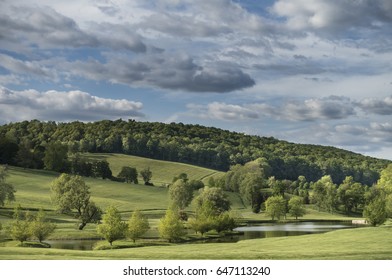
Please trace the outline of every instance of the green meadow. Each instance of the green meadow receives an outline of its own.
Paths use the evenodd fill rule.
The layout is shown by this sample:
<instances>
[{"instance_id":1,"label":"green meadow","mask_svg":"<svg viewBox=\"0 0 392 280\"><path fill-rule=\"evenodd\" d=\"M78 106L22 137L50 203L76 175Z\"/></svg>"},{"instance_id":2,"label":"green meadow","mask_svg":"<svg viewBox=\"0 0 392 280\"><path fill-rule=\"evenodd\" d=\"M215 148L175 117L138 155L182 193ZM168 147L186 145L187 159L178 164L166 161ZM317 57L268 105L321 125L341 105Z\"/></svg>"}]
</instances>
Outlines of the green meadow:
<instances>
[{"instance_id":1,"label":"green meadow","mask_svg":"<svg viewBox=\"0 0 392 280\"><path fill-rule=\"evenodd\" d=\"M19 204L26 210L34 212L41 208L45 210L49 219L57 225L55 233L49 237L53 240L99 239L95 224L88 224L83 231L77 229L78 221L70 216L60 214L55 211L55 207L51 202L50 184L60 174L42 170L33 170L14 167L9 167L9 176L6 181L16 186L16 201L0 209L0 222L3 226L0 236L0 259L107 259L392 259L392 225L388 224L377 228L372 227L338 230L326 233L291 237L281 237L246 240L233 243L191 243L170 244L159 240L157 228L159 220L169 205L168 189L164 186L170 183L173 177L181 173L187 173L189 178L206 181L211 176L219 176L223 173L214 170L178 163L158 161L131 156L112 154L101 154L97 155L87 154L90 159L104 159L108 161L115 176L123 166L132 166L141 169L149 166L154 175L152 181L156 186L146 186L142 184L131 184L91 178L84 178L91 191L93 201L103 209L113 205L121 212L123 220L127 220L135 209L139 209L149 218L150 228L143 240L137 241L134 248L130 248L131 241L125 240L113 242L119 245L126 244L128 248L104 250L93 250L89 251L42 248L19 247L17 241L11 241L4 230L12 219L13 208ZM237 193L227 193L232 203L232 208L243 221L267 221L271 219L263 213L253 214ZM338 214L320 212L310 207L302 220L352 220L353 218ZM191 213L193 209L192 205L186 210ZM289 216L287 221L294 221ZM107 241L101 241L100 246Z\"/></svg>"},{"instance_id":2,"label":"green meadow","mask_svg":"<svg viewBox=\"0 0 392 280\"><path fill-rule=\"evenodd\" d=\"M283 237L247 240L234 243L183 244L177 245L105 250L82 251L72 250L25 248L12 246L0 247L0 259L60 259L64 260L93 259L162 259L166 260L181 259L278 259L286 260L291 259L301 260L326 259L342 260L346 259L355 260L363 260L392 259L392 226L384 226L377 228L346 229L320 234L289 237Z\"/></svg>"},{"instance_id":3,"label":"green meadow","mask_svg":"<svg viewBox=\"0 0 392 280\"><path fill-rule=\"evenodd\" d=\"M140 173L142 169L149 167L153 174L151 182L157 185L165 185L172 182L173 177L177 176L182 173L187 173L189 180L201 180L206 184L210 177L217 177L223 175L224 172L217 171L210 169L187 164L165 161L121 154L101 153L99 154L86 154L82 155L87 159L92 160L106 160L109 164L114 176L118 174L123 166L128 166L135 167L139 170L139 182L143 182Z\"/></svg>"}]
</instances>

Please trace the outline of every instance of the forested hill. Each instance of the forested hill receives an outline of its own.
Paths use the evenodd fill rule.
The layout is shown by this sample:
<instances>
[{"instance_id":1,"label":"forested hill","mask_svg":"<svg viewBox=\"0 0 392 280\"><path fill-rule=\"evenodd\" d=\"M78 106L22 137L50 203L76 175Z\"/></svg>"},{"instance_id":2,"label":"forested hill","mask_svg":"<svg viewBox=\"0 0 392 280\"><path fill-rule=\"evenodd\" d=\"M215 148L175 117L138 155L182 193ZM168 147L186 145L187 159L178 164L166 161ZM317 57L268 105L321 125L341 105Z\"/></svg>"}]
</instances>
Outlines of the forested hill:
<instances>
[{"instance_id":1,"label":"forested hill","mask_svg":"<svg viewBox=\"0 0 392 280\"><path fill-rule=\"evenodd\" d=\"M12 159L18 151L28 149L38 154L43 153L48 143L58 141L68 146L69 152L93 152L121 153L163 160L182 162L227 171L232 165L245 163L260 157L266 158L272 169L272 174L278 179L285 179L296 180L299 175L303 175L310 181L314 181L326 174L331 175L335 183L341 183L347 175L351 175L357 181L370 185L378 179L379 173L390 161L373 158L336 148L314 145L295 144L269 137L252 136L211 127L178 123L167 124L155 122L138 122L133 120L125 121L121 120L111 121L107 120L89 123L77 122L66 123L44 122L35 120L8 124L0 127L0 163L4 163Z\"/></svg>"}]
</instances>

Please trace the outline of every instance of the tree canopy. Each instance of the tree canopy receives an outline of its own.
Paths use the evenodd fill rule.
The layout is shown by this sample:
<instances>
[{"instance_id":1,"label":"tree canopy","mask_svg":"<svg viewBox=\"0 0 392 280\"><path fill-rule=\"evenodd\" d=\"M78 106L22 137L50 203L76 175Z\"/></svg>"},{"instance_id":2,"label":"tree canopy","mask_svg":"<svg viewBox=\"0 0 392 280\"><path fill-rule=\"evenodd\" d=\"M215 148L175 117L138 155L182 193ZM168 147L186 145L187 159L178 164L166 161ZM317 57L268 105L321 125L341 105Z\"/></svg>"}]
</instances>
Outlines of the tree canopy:
<instances>
[{"instance_id":1,"label":"tree canopy","mask_svg":"<svg viewBox=\"0 0 392 280\"><path fill-rule=\"evenodd\" d=\"M335 184L341 184L347 176L352 176L355 181L370 186L379 179L379 172L392 162L386 160L376 159L336 148L313 145L295 144L269 137L263 137L243 134L211 127L206 127L199 125L187 125L180 123L139 122L132 120L101 121L86 123L79 122L57 123L52 121L44 122L34 120L7 124L0 126L0 144L0 163L18 164L17 155L18 150L29 145L30 150L38 157L43 153L48 161L52 152L52 144L58 142L67 147L69 152L94 152L122 153L156 159L188 163L224 171L229 170L231 166L242 165L260 158L264 158L269 167L268 173L264 177L274 176L278 180L286 179L294 181L301 175L306 177L309 182L318 180L325 175L330 175ZM47 160L46 168L53 168L61 170L61 164L51 166Z\"/></svg>"},{"instance_id":2,"label":"tree canopy","mask_svg":"<svg viewBox=\"0 0 392 280\"><path fill-rule=\"evenodd\" d=\"M6 201L13 201L15 200L15 196L14 194L16 191L13 185L6 182L6 178L8 174L7 170L4 166L0 166L0 207L3 206Z\"/></svg>"}]
</instances>

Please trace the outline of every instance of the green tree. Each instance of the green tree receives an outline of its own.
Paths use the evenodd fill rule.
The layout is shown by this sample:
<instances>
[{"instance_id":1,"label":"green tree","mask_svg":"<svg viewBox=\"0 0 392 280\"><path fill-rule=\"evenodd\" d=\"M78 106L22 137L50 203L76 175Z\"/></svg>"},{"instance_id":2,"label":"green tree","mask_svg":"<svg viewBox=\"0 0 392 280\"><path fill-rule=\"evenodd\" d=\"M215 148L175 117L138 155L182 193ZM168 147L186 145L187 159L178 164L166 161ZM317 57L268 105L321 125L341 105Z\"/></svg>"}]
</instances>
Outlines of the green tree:
<instances>
[{"instance_id":1,"label":"green tree","mask_svg":"<svg viewBox=\"0 0 392 280\"><path fill-rule=\"evenodd\" d=\"M221 188L212 187L214 188L207 187L203 187L205 188L199 190L199 192L198 196L194 199L195 207L200 207L206 201L208 201L212 206L216 214L219 214L224 212L230 210L230 201L227 196Z\"/></svg>"},{"instance_id":2,"label":"green tree","mask_svg":"<svg viewBox=\"0 0 392 280\"><path fill-rule=\"evenodd\" d=\"M303 198L294 196L294 197L291 198L288 203L289 212L291 216L295 217L295 219L298 219L298 217L303 217L301 216L305 215L306 211L303 200Z\"/></svg>"},{"instance_id":3,"label":"green tree","mask_svg":"<svg viewBox=\"0 0 392 280\"><path fill-rule=\"evenodd\" d=\"M150 167L146 167L148 168L143 169L140 173L142 177L145 184L146 185L151 185L150 180L151 182L152 174L152 170L151 172Z\"/></svg>"},{"instance_id":4,"label":"green tree","mask_svg":"<svg viewBox=\"0 0 392 280\"><path fill-rule=\"evenodd\" d=\"M287 189L287 187L282 180L276 180L274 176L273 176L268 179L268 185L272 190L273 195L275 196L279 195L283 196L285 192Z\"/></svg>"},{"instance_id":5,"label":"green tree","mask_svg":"<svg viewBox=\"0 0 392 280\"><path fill-rule=\"evenodd\" d=\"M149 229L150 228L148 220L139 210L135 210L132 215L129 221L128 222L128 231L127 233L128 237L132 239L135 244L136 239L137 239L144 235Z\"/></svg>"},{"instance_id":6,"label":"green tree","mask_svg":"<svg viewBox=\"0 0 392 280\"><path fill-rule=\"evenodd\" d=\"M13 239L21 242L21 244L27 240L31 237L31 232L30 228L31 222L31 217L29 212L25 212L23 213L21 208L20 205L14 209L14 219L10 226L10 234Z\"/></svg>"},{"instance_id":7,"label":"green tree","mask_svg":"<svg viewBox=\"0 0 392 280\"><path fill-rule=\"evenodd\" d=\"M97 228L97 232L109 242L110 246L112 246L112 243L117 240L121 239L125 237L127 228L127 224L126 223L122 221L121 216L119 212L114 206L110 206L106 211L106 212L103 216L102 220L102 224L98 225Z\"/></svg>"},{"instance_id":8,"label":"green tree","mask_svg":"<svg viewBox=\"0 0 392 280\"><path fill-rule=\"evenodd\" d=\"M132 167L123 166L120 172L117 176L119 178L120 178L124 179L127 183L131 183L133 182L136 184L138 184L138 178L137 180L138 174L137 169Z\"/></svg>"},{"instance_id":9,"label":"green tree","mask_svg":"<svg viewBox=\"0 0 392 280\"><path fill-rule=\"evenodd\" d=\"M389 164L386 168L381 171L380 178L377 183L377 188L385 195L386 207L387 214L391 219L392 217L392 164Z\"/></svg>"},{"instance_id":10,"label":"green tree","mask_svg":"<svg viewBox=\"0 0 392 280\"><path fill-rule=\"evenodd\" d=\"M109 163L105 160L101 161L97 161L92 163L91 170L93 176L99 178L106 179L110 179L114 176L112 176L112 172L110 168Z\"/></svg>"},{"instance_id":11,"label":"green tree","mask_svg":"<svg viewBox=\"0 0 392 280\"><path fill-rule=\"evenodd\" d=\"M169 188L169 192L170 198L175 207L179 208L179 210L183 210L184 209L189 205L192 200L193 196L193 189L192 189L190 184L182 179L177 179Z\"/></svg>"},{"instance_id":12,"label":"green tree","mask_svg":"<svg viewBox=\"0 0 392 280\"><path fill-rule=\"evenodd\" d=\"M339 202L344 208L346 213L349 213L358 209L364 202L365 187L361 184L354 181L352 176L347 176L343 182L339 186L337 191L337 195Z\"/></svg>"},{"instance_id":13,"label":"green tree","mask_svg":"<svg viewBox=\"0 0 392 280\"><path fill-rule=\"evenodd\" d=\"M13 185L6 182L6 177L8 176L8 172L6 168L4 166L0 166L0 207L4 205L6 201L13 201L15 200L15 196L14 193L16 192Z\"/></svg>"},{"instance_id":14,"label":"green tree","mask_svg":"<svg viewBox=\"0 0 392 280\"><path fill-rule=\"evenodd\" d=\"M194 218L189 219L188 223L189 227L195 231L196 233L200 232L202 236L207 232L215 227L216 218L217 214L211 202L206 200L200 205L196 208L196 212Z\"/></svg>"},{"instance_id":15,"label":"green tree","mask_svg":"<svg viewBox=\"0 0 392 280\"><path fill-rule=\"evenodd\" d=\"M102 216L102 211L100 207L96 206L96 205L93 201L89 201L82 209L81 213L79 216L80 223L79 226L79 230L83 230L84 227L89 223L97 223L101 220Z\"/></svg>"},{"instance_id":16,"label":"green tree","mask_svg":"<svg viewBox=\"0 0 392 280\"><path fill-rule=\"evenodd\" d=\"M316 182L312 184L311 189L312 187L311 199L312 203L316 204L320 211L322 209L328 210L329 212L333 212L337 207L338 203L337 190L337 186L333 182L331 176L326 175Z\"/></svg>"},{"instance_id":17,"label":"green tree","mask_svg":"<svg viewBox=\"0 0 392 280\"><path fill-rule=\"evenodd\" d=\"M38 213L31 223L30 226L31 233L33 237L35 237L41 242L51 235L55 230L57 226L53 223L46 221L45 213L41 208Z\"/></svg>"},{"instance_id":18,"label":"green tree","mask_svg":"<svg viewBox=\"0 0 392 280\"><path fill-rule=\"evenodd\" d=\"M68 162L67 158L68 148L67 146L62 144L59 142L52 142L47 145L45 152L45 155L43 159L44 163L45 169L54 171L59 172L66 172L68 169Z\"/></svg>"},{"instance_id":19,"label":"green tree","mask_svg":"<svg viewBox=\"0 0 392 280\"><path fill-rule=\"evenodd\" d=\"M261 176L260 178L260 174L254 172L252 173L247 173L244 177L244 178L241 182L240 193L248 202L251 206L253 212L255 213L259 213L261 208L262 198L261 189L266 186L265 185L265 181Z\"/></svg>"},{"instance_id":20,"label":"green tree","mask_svg":"<svg viewBox=\"0 0 392 280\"><path fill-rule=\"evenodd\" d=\"M179 212L175 209L169 208L166 212L165 216L161 219L160 219L158 227L159 233L161 238L166 239L170 242L178 241L179 239L185 235L185 231L183 223L181 222L178 213Z\"/></svg>"},{"instance_id":21,"label":"green tree","mask_svg":"<svg viewBox=\"0 0 392 280\"><path fill-rule=\"evenodd\" d=\"M365 206L364 210L363 215L366 219L372 226L376 226L381 225L387 220L387 215L386 200L384 196L380 195L379 195L374 198Z\"/></svg>"},{"instance_id":22,"label":"green tree","mask_svg":"<svg viewBox=\"0 0 392 280\"><path fill-rule=\"evenodd\" d=\"M383 189L389 194L391 194L392 192L392 164L389 164L386 168L381 171L380 178L377 183L377 186Z\"/></svg>"},{"instance_id":23,"label":"green tree","mask_svg":"<svg viewBox=\"0 0 392 280\"><path fill-rule=\"evenodd\" d=\"M178 180L180 179L184 181L185 182L186 182L190 179L188 179L188 175L186 173L183 173L179 174L180 175L174 177L172 181L172 183L174 183Z\"/></svg>"},{"instance_id":24,"label":"green tree","mask_svg":"<svg viewBox=\"0 0 392 280\"><path fill-rule=\"evenodd\" d=\"M272 220L276 220L274 219L280 220L282 216L285 216L286 212L286 200L281 196L271 196L266 200L265 205L266 209L266 213L270 216Z\"/></svg>"},{"instance_id":25,"label":"green tree","mask_svg":"<svg viewBox=\"0 0 392 280\"><path fill-rule=\"evenodd\" d=\"M237 222L230 212L225 212L223 213L222 213L218 216L215 219L214 225L214 229L219 233L223 231L231 231L235 228L237 227Z\"/></svg>"},{"instance_id":26,"label":"green tree","mask_svg":"<svg viewBox=\"0 0 392 280\"><path fill-rule=\"evenodd\" d=\"M198 190L204 188L205 185L204 184L201 180L189 180L191 181L187 182L190 186L190 189L194 190Z\"/></svg>"},{"instance_id":27,"label":"green tree","mask_svg":"<svg viewBox=\"0 0 392 280\"><path fill-rule=\"evenodd\" d=\"M101 210L90 199L90 189L83 180L81 176L75 175L71 175L63 173L51 183L52 198L52 202L57 205L58 212L71 214L73 210L76 210L76 216L81 222L78 229L82 230L89 222L97 222L101 217Z\"/></svg>"}]
</instances>

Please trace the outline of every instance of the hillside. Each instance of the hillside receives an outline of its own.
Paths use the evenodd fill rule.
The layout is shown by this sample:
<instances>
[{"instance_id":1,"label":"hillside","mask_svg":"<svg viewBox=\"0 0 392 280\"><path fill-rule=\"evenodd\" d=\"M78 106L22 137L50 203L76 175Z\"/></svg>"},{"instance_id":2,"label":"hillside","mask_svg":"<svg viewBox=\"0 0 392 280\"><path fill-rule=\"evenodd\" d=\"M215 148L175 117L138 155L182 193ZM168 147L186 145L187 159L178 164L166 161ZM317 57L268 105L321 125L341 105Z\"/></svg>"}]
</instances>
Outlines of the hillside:
<instances>
[{"instance_id":1,"label":"hillside","mask_svg":"<svg viewBox=\"0 0 392 280\"><path fill-rule=\"evenodd\" d=\"M187 173L189 180L201 180L206 184L209 177L219 177L225 173L214 170L182 163L165 161L121 154L108 154L104 153L96 154L87 153L82 155L87 159L91 161L98 160L106 160L109 164L114 176L118 174L123 166L129 166L136 167L139 171L145 168L149 167L153 174L152 182L157 186L168 184L172 182L172 179L182 173ZM143 181L139 173L139 182Z\"/></svg>"},{"instance_id":2,"label":"hillside","mask_svg":"<svg viewBox=\"0 0 392 280\"><path fill-rule=\"evenodd\" d=\"M49 143L58 141L67 146L69 152L110 153L116 153L132 155L167 161L187 163L223 171L227 171L233 165L242 164L261 157L266 158L271 168L272 174L278 179L296 180L299 175L303 175L310 181L315 181L327 174L332 176L334 182L340 184L346 176L353 176L355 180L364 184L371 185L379 179L379 173L390 161L373 158L336 148L323 146L296 144L278 140L271 137L252 136L211 127L178 123L168 124L117 120L112 122L107 120L89 123L75 122L67 123L43 122L36 120L0 125L0 163L7 163L27 167L35 167L43 157L45 150ZM30 155L31 161L26 163L26 155Z\"/></svg>"},{"instance_id":3,"label":"hillside","mask_svg":"<svg viewBox=\"0 0 392 280\"><path fill-rule=\"evenodd\" d=\"M109 205L113 205L117 207L122 211L129 211L135 209L166 209L169 203L169 199L166 188L161 185L171 183L173 177L183 172L188 173L190 179L200 180L220 173L212 170L179 163L166 162L123 155L99 154L88 155L89 158L100 159L105 158L109 163L111 168L115 173L124 164L140 167L149 166L153 173L153 177L152 181L156 186L152 187L141 184L137 185L92 178L84 178L87 184L90 186L93 199L104 209ZM50 184L59 174L55 172L39 170L24 169L15 167L9 167L10 174L7 181L16 187L17 204L31 208L42 208L54 210L54 206L51 202ZM236 197L231 196L234 204L235 208L242 206Z\"/></svg>"}]
</instances>

